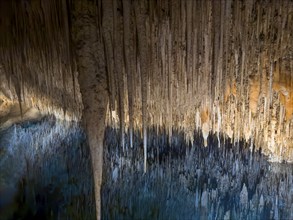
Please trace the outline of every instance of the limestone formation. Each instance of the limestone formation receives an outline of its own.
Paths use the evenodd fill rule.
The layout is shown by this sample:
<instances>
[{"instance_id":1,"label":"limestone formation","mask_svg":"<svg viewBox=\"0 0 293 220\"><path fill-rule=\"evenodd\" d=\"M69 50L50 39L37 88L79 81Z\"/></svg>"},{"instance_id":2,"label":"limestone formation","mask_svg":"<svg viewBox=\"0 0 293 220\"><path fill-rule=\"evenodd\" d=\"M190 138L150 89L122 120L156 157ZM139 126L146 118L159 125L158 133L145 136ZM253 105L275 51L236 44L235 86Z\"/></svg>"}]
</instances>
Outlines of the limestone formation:
<instances>
[{"instance_id":1,"label":"limestone formation","mask_svg":"<svg viewBox=\"0 0 293 220\"><path fill-rule=\"evenodd\" d=\"M234 143L243 140L252 145L251 150L261 149L263 154L268 155L272 161L293 161L293 2L289 0L278 1L256 0L247 1L231 0L216 1L208 0L143 0L139 1L121 0L57 0L43 1L39 0L23 1L0 1L0 121L9 115L11 106L19 106L17 122L29 108L37 112L34 117L52 113L63 119L82 121L90 144L95 178L97 209L99 209L99 190L102 173L103 138L105 125L115 128L120 127L120 144L123 151L128 146L135 148L133 140L133 130L139 130L144 140L144 170L147 171L148 145L148 127L164 128L169 136L169 144L172 144L172 131L184 131L186 144L194 141L194 130L201 129L204 140L203 145L207 146L210 134L223 135ZM218 144L221 148L220 138Z\"/></svg>"}]
</instances>

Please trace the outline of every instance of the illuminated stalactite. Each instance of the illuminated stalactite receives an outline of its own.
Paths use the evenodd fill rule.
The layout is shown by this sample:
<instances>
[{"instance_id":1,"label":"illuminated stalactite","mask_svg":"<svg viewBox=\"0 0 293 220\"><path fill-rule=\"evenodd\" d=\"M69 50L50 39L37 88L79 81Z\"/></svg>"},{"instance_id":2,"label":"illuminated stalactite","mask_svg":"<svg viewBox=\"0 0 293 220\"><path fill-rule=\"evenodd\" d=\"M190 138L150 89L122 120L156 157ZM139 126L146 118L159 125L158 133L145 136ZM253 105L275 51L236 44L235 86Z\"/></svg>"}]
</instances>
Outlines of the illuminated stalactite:
<instances>
[{"instance_id":1,"label":"illuminated stalactite","mask_svg":"<svg viewBox=\"0 0 293 220\"><path fill-rule=\"evenodd\" d=\"M127 77L127 82L128 100L129 122L129 142L130 148L133 148L133 72L134 70L132 66L133 52L134 42L132 41L133 35L131 38L131 31L130 27L131 23L130 16L131 18L131 9L130 11L131 5L130 0L126 0L122 2L123 6L123 22L124 31L123 29L124 39L124 55L125 69Z\"/></svg>"},{"instance_id":2,"label":"illuminated stalactite","mask_svg":"<svg viewBox=\"0 0 293 220\"><path fill-rule=\"evenodd\" d=\"M173 128L190 129L195 128L195 112L208 108L210 112L211 128L217 123L223 132L234 136L247 138L253 133L261 136L253 138L262 145L268 145L260 141L266 134L272 111L273 101L281 109L282 115L276 111L280 136L275 137L279 143L285 137L287 143L292 142L288 132L292 126L291 120L293 111L292 84L292 3L284 0L280 3L227 1L214 3L210 1L175 1L141 2L137 5L127 1L103 1L104 9L100 8L95 18L101 20L98 26L103 29L102 42L105 48L105 64L107 68L107 81L111 112L118 112L120 126L130 130L143 127L143 124L167 126L170 135ZM18 98L22 103L37 106L42 110L63 108L66 114L71 112L70 117L80 111L79 85L76 78L74 55L74 50L70 43L72 35L70 5L64 1L36 2L28 3L11 1L2 3L3 15L1 26L1 75L5 75ZM249 120L249 124L255 124L245 132L239 130L240 122ZM135 8L145 7L144 12ZM44 11L33 15L34 11ZM43 23L43 31L38 27ZM218 116L213 118L216 110ZM23 16L26 12L30 16ZM219 108L212 108L215 104Z\"/></svg>"},{"instance_id":3,"label":"illuminated stalactite","mask_svg":"<svg viewBox=\"0 0 293 220\"><path fill-rule=\"evenodd\" d=\"M139 61L140 67L139 65L141 76L141 83L140 88L141 88L142 116L142 131L143 135L144 161L144 170L146 173L147 165L147 123L148 115L147 106L148 96L147 98L148 88L147 86L148 82L148 75L149 57L148 50L149 38L147 38L149 32L148 27L149 29L149 22L146 17L147 13L146 6L147 2L142 1L138 2L134 5L135 11L135 17L137 22L138 42Z\"/></svg>"}]
</instances>

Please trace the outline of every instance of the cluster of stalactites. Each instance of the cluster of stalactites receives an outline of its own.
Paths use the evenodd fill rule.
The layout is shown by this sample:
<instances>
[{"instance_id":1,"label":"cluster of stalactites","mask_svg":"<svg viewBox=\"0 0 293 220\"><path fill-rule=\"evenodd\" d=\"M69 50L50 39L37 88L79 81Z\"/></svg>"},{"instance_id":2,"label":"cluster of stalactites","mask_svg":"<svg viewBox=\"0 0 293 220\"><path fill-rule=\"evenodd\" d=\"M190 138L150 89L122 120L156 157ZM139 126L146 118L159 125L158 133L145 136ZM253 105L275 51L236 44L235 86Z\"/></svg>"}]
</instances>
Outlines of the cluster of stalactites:
<instances>
[{"instance_id":1,"label":"cluster of stalactites","mask_svg":"<svg viewBox=\"0 0 293 220\"><path fill-rule=\"evenodd\" d=\"M220 132L231 138L233 142L243 139L262 148L264 153L271 156L271 160L285 160L289 161L293 159L292 119L293 107L293 4L289 1L274 2L260 1L176 1L141 1L137 2L115 0L106 2L108 10L104 11L106 34L105 41L110 100L107 117L107 125L121 127L121 146L125 147L124 131L130 131L130 146L132 146L132 132L134 128L141 130L141 135L146 136L146 127L156 126L165 128L171 137L173 128L185 131L186 142L192 142L195 129L201 129L204 139L204 145L208 145L208 136L213 133L219 136Z\"/></svg>"},{"instance_id":2,"label":"cluster of stalactites","mask_svg":"<svg viewBox=\"0 0 293 220\"><path fill-rule=\"evenodd\" d=\"M124 133L129 131L129 146L133 146L132 138L134 129L139 129L144 139L144 147L146 152L147 128L153 126L165 128L171 138L173 129L181 130L185 132L187 142L192 142L195 129L201 129L204 137L204 145L208 145L208 135L223 133L235 141L244 139L262 148L264 153L279 161L283 159L289 161L293 159L292 119L293 107L293 2L288 0L274 2L262 1L230 1L150 0L135 1L127 0L104 0L97 3L97 33L103 42L108 83L109 99L107 118L107 125L121 127L121 148L125 148ZM50 1L1 1L0 44L0 65L14 88L20 103L25 102L54 109L60 108L80 118L81 102L71 40L71 24L70 1L60 0ZM24 99L32 96L32 100Z\"/></svg>"},{"instance_id":3,"label":"cluster of stalactites","mask_svg":"<svg viewBox=\"0 0 293 220\"><path fill-rule=\"evenodd\" d=\"M0 39L0 73L3 78L4 75L9 83L9 90L13 92L19 104L22 112L24 106L36 107L44 112L57 114L61 118L80 120L81 100L78 86L77 77L71 44L70 27L70 17L68 13L68 2L63 0L37 1L12 1L1 1L0 6L0 30L1 34Z\"/></svg>"}]
</instances>

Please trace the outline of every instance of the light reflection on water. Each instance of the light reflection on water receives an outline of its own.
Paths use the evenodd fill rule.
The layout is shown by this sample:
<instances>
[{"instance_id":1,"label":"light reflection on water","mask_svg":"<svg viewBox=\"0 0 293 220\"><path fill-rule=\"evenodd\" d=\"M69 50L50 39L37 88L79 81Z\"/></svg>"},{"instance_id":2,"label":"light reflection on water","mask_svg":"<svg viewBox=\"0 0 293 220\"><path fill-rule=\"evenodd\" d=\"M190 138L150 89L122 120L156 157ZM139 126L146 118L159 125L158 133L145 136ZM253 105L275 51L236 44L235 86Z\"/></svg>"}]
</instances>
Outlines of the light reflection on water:
<instances>
[{"instance_id":1,"label":"light reflection on water","mask_svg":"<svg viewBox=\"0 0 293 220\"><path fill-rule=\"evenodd\" d=\"M252 153L241 143L237 146L232 147L228 142L219 149L216 138L210 137L209 141L210 145L206 148L202 147L202 139L200 135L195 137L196 141L192 147L184 144L184 134L173 131L174 136L171 148L167 143L168 137L164 135L156 136L156 132L149 131L148 150L148 172L143 175L143 160L142 141L135 137L135 149L130 149L122 155L121 149L118 145L119 141L119 131L107 129L105 139L103 183L102 192L102 219L278 219L293 219L293 167L289 164L273 164L268 162L266 157L257 152ZM37 123L29 123L17 126L0 135L1 150L0 155L0 195L3 195L2 186L15 185L10 189L12 194L18 193L15 198L18 206L13 206L7 216L11 217L3 218L3 202L7 202L0 196L0 219L29 218L39 216L57 219L94 219L94 206L91 174L89 156L84 137L76 125L64 125L57 123L53 120L44 120Z\"/></svg>"},{"instance_id":2,"label":"light reflection on water","mask_svg":"<svg viewBox=\"0 0 293 220\"><path fill-rule=\"evenodd\" d=\"M219 149L216 139L211 137L209 141L210 145L206 148L202 147L202 141L200 136L194 139L199 140L192 146L187 147L183 144L183 134L177 134L177 139L173 141L172 149L167 147L167 137L161 137L161 141L158 142L157 138L150 136L148 142L149 149L148 153L149 163L147 174L143 174L143 156L141 150L131 150L121 159L122 152L118 149L113 138L106 139L107 146L105 154L105 161L104 182L102 195L104 219L293 219L293 167L289 164L277 164L269 163L266 158L259 152L251 153L244 143L240 143L238 147L227 144ZM114 137L113 131L109 129L106 137Z\"/></svg>"},{"instance_id":3,"label":"light reflection on water","mask_svg":"<svg viewBox=\"0 0 293 220\"><path fill-rule=\"evenodd\" d=\"M94 209L93 188L90 164L90 158L84 135L76 123L70 123L58 121L51 117L47 117L40 121L30 122L15 125L8 129L0 133L0 220L29 219L95 219Z\"/></svg>"}]
</instances>

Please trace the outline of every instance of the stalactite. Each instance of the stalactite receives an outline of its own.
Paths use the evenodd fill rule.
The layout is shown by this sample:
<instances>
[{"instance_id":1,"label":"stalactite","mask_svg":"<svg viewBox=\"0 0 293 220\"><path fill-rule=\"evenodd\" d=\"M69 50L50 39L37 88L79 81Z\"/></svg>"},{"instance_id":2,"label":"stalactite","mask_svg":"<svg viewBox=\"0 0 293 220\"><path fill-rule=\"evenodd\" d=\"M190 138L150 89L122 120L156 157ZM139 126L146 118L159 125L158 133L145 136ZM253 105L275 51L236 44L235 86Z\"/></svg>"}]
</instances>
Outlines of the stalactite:
<instances>
[{"instance_id":1,"label":"stalactite","mask_svg":"<svg viewBox=\"0 0 293 220\"><path fill-rule=\"evenodd\" d=\"M103 19L103 23L102 25L104 29L104 33L103 38L105 46L107 64L108 84L109 86L110 108L111 110L115 110L115 99L116 95L115 84L114 63L113 46L113 38L112 40L113 34L113 14L112 9L113 11L112 1L108 1L103 4L106 4L105 9L107 11L103 12L108 15L107 17Z\"/></svg>"},{"instance_id":2,"label":"stalactite","mask_svg":"<svg viewBox=\"0 0 293 220\"><path fill-rule=\"evenodd\" d=\"M117 0L114 0L113 3L114 31L113 35L114 35L113 39L114 43L114 56L115 72L114 74L116 79L118 79L117 83L118 85L118 95L119 111L120 133L120 138L121 142L120 143L123 150L124 152L125 150L125 140L124 136L125 132L125 119L124 92L124 78L123 57L123 45L122 20L121 15L119 12L120 10L122 14L122 8L120 8L116 1Z\"/></svg>"},{"instance_id":3,"label":"stalactite","mask_svg":"<svg viewBox=\"0 0 293 220\"><path fill-rule=\"evenodd\" d=\"M141 89L142 111L142 124L143 136L144 142L143 140L144 154L144 170L146 173L147 165L147 99L147 92L148 70L149 61L148 54L148 46L147 31L148 27L147 26L149 25L146 17L147 11L146 6L146 2L140 2L135 4L135 13L137 21L138 43L139 55L141 75Z\"/></svg>"},{"instance_id":4,"label":"stalactite","mask_svg":"<svg viewBox=\"0 0 293 220\"><path fill-rule=\"evenodd\" d=\"M78 120L80 117L80 101L77 96L77 102L71 102L68 94L75 91L75 88L70 84L65 83L70 76L72 76L72 71L69 67L72 62L69 51L70 46L69 41L68 19L64 19L68 15L65 1L25 2L12 1L5 3L1 3L1 9L9 11L0 14L5 15L5 22L1 24L1 33L5 33L1 38L0 44L2 48L1 57L1 63L7 63L4 65L13 65L17 73L17 79L13 80L13 84L17 85L21 97L20 105L30 105L29 97L35 97L35 105L44 112L49 112L51 108L40 101L44 96L49 97L53 102L55 114L58 114L60 108L66 109L66 114L65 118L70 115ZM11 61L7 62L4 54L11 54L13 58ZM5 75L10 79L10 71L5 68ZM62 96L61 92L65 93Z\"/></svg>"},{"instance_id":5,"label":"stalactite","mask_svg":"<svg viewBox=\"0 0 293 220\"><path fill-rule=\"evenodd\" d=\"M131 64L134 62L132 58L133 52L133 44L131 44L131 39L130 35L131 31L130 29L131 21L131 5L129 0L127 0L122 2L123 6L123 12L124 32L123 30L124 36L124 56L125 68L127 76L127 81L128 99L129 119L129 135L130 147L133 148L133 116L134 118L133 111L133 69Z\"/></svg>"}]
</instances>

